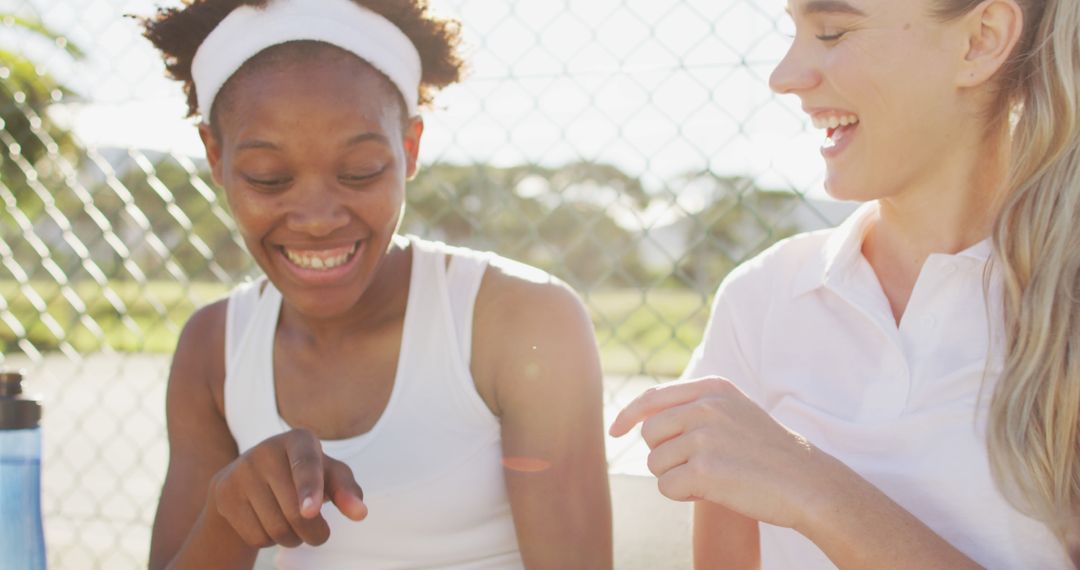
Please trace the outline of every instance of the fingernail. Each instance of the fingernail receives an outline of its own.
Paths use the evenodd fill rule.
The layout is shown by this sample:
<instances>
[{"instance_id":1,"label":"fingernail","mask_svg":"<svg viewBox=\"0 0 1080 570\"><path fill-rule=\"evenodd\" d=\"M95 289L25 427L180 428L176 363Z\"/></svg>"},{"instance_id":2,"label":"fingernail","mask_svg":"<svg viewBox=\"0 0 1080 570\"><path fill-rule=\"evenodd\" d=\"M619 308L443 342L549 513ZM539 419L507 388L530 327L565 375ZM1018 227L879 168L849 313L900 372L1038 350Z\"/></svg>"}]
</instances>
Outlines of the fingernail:
<instances>
[{"instance_id":1,"label":"fingernail","mask_svg":"<svg viewBox=\"0 0 1080 570\"><path fill-rule=\"evenodd\" d=\"M301 510L306 512L311 508L315 501L309 496L304 499L301 506Z\"/></svg>"}]
</instances>

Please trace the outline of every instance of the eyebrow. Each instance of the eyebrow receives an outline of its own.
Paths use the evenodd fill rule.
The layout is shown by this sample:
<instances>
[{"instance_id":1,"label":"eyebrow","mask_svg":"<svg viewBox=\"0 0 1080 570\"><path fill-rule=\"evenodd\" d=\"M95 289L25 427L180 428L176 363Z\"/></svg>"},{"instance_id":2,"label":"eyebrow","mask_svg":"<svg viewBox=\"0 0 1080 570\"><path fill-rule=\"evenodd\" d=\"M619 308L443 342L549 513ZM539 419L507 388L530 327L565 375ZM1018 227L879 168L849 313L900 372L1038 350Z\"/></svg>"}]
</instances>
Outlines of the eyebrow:
<instances>
[{"instance_id":1,"label":"eyebrow","mask_svg":"<svg viewBox=\"0 0 1080 570\"><path fill-rule=\"evenodd\" d=\"M389 146L389 140L386 136L379 133L371 132L367 132L353 137L347 140L343 146L348 147L371 141L379 142ZM237 147L237 151L255 149L280 150L282 148L272 142L256 139L242 141Z\"/></svg>"},{"instance_id":2,"label":"eyebrow","mask_svg":"<svg viewBox=\"0 0 1080 570\"><path fill-rule=\"evenodd\" d=\"M373 132L367 132L350 138L343 146L352 146L366 142L372 141L379 142L386 145L389 145L389 139L384 134Z\"/></svg>"},{"instance_id":3,"label":"eyebrow","mask_svg":"<svg viewBox=\"0 0 1080 570\"><path fill-rule=\"evenodd\" d=\"M812 0L801 5L800 11L803 16L807 16L819 14L845 14L857 16L866 16L866 13L861 10L842 0ZM786 8L789 14L791 13L790 8Z\"/></svg>"},{"instance_id":4,"label":"eyebrow","mask_svg":"<svg viewBox=\"0 0 1080 570\"><path fill-rule=\"evenodd\" d=\"M237 151L256 149L280 150L280 147L270 142L261 140L245 140L237 145Z\"/></svg>"}]
</instances>

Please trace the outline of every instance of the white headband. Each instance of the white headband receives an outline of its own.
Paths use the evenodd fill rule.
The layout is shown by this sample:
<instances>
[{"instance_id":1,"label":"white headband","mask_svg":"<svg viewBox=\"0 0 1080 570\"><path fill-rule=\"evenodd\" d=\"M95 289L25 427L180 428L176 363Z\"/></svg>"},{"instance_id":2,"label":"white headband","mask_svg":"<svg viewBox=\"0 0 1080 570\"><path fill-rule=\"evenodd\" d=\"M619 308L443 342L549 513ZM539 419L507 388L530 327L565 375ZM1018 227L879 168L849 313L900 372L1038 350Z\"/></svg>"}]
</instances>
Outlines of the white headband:
<instances>
[{"instance_id":1,"label":"white headband","mask_svg":"<svg viewBox=\"0 0 1080 570\"><path fill-rule=\"evenodd\" d=\"M422 71L420 56L415 46L401 30L384 17L350 0L270 0L264 8L241 6L231 12L208 36L197 50L192 63L192 75L198 98L199 111L204 122L209 122L212 105L218 93L226 82L245 62L267 48L292 41L320 41L339 47L356 55L387 76L402 94L409 116L416 116Z\"/></svg>"}]
</instances>

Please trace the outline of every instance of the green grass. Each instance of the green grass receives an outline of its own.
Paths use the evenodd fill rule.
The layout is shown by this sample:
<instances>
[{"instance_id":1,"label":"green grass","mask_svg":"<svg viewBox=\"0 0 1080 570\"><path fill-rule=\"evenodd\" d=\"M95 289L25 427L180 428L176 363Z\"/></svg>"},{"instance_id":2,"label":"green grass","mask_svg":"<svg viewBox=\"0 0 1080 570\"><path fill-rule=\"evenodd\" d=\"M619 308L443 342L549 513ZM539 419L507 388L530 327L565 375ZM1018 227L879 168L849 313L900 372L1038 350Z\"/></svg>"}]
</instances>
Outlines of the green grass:
<instances>
[{"instance_id":1,"label":"green grass","mask_svg":"<svg viewBox=\"0 0 1080 570\"><path fill-rule=\"evenodd\" d=\"M54 282L34 281L22 286L9 280L0 282L0 345L0 351L7 352L24 347L27 340L38 351L62 350L83 353L101 351L169 353L174 349L181 327L196 308L226 294L228 287L223 284L155 282L143 284L121 281L109 281L107 290L92 281L62 286Z\"/></svg>"},{"instance_id":2,"label":"green grass","mask_svg":"<svg viewBox=\"0 0 1080 570\"><path fill-rule=\"evenodd\" d=\"M709 299L696 292L682 289L657 289L645 291L635 289L599 291L588 294L586 299L593 321L605 371L609 374L639 374L661 376L677 376L682 372L693 350L700 341L708 318Z\"/></svg>"},{"instance_id":3,"label":"green grass","mask_svg":"<svg viewBox=\"0 0 1080 570\"><path fill-rule=\"evenodd\" d=\"M229 286L215 283L150 282L142 285L131 282L109 282L107 290L92 282L74 284L62 287L54 282L35 281L23 286L11 281L0 281L0 353L27 351L27 343L40 352L59 350L82 353L101 351L168 353L174 349L180 329L195 308L226 295ZM670 289L643 290L622 289L589 292L583 295L592 315L605 373L678 376L701 337L708 315L708 299L693 291Z\"/></svg>"}]
</instances>

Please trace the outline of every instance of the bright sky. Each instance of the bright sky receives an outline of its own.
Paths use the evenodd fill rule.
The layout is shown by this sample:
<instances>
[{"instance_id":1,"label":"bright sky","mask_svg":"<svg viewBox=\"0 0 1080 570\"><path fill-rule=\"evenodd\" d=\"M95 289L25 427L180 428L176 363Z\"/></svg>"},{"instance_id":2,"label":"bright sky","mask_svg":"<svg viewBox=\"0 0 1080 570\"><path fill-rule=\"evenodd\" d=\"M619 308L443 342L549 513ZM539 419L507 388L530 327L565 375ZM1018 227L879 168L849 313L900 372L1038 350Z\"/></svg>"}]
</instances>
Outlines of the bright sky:
<instances>
[{"instance_id":1,"label":"bright sky","mask_svg":"<svg viewBox=\"0 0 1080 570\"><path fill-rule=\"evenodd\" d=\"M551 164L583 159L611 162L656 188L685 172L709 168L718 173L750 175L767 187L804 189L821 196L821 133L810 129L794 97L775 98L766 87L768 73L786 50L788 28L782 0L512 0L430 0L435 12L462 19L472 71L465 83L445 90L437 100L438 108L426 114L428 124L423 159L511 164L529 161ZM157 2L150 0L0 0L0 11L33 9L49 26L65 34L89 52L89 61L73 65L48 45L30 44L0 28L0 46L14 41L82 95L85 101L69 105L58 117L70 122L82 140L93 145L128 146L199 155L202 149L191 123L182 119L183 103L177 85L164 79L160 61L125 13L149 14Z\"/></svg>"}]
</instances>

